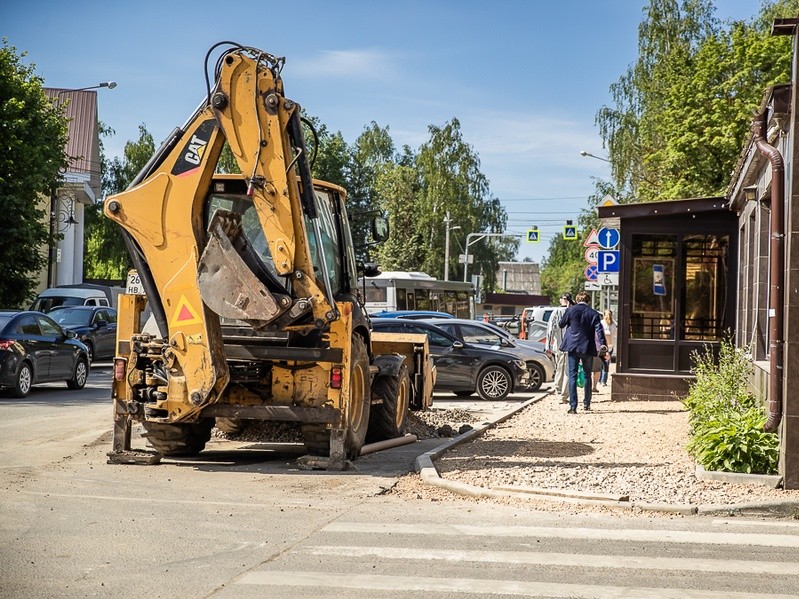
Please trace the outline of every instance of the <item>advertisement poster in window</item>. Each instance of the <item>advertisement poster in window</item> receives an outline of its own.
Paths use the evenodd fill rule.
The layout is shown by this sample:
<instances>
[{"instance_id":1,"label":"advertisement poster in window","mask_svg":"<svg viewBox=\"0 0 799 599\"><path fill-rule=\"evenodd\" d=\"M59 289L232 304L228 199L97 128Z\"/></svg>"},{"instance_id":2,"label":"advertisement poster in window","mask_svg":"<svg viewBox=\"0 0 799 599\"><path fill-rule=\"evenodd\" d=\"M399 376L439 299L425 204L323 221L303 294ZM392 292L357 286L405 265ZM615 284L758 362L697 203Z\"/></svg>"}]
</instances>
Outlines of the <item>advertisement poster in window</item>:
<instances>
[{"instance_id":1,"label":"advertisement poster in window","mask_svg":"<svg viewBox=\"0 0 799 599\"><path fill-rule=\"evenodd\" d=\"M633 312L650 316L669 317L673 315L673 296L674 258L666 257L634 258L633 287Z\"/></svg>"}]
</instances>

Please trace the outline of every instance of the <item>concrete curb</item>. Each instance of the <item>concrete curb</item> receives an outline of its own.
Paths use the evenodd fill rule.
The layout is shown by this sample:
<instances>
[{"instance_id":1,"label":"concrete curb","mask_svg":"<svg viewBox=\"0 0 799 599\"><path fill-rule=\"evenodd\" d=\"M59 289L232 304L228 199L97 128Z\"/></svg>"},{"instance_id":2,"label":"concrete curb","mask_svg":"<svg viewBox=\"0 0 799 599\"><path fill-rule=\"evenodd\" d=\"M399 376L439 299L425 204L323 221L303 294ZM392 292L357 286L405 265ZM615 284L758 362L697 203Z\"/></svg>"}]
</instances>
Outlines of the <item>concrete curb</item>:
<instances>
[{"instance_id":1,"label":"concrete curb","mask_svg":"<svg viewBox=\"0 0 799 599\"><path fill-rule=\"evenodd\" d=\"M686 515L799 517L799 500L782 500L722 505L707 504L703 505L655 503L618 500L585 497L585 493L566 490L546 490L539 492L532 488L517 491L506 489L492 489L444 479L440 475L435 465L434 461L450 449L475 438L494 426L506 420L530 405L544 399L554 393L548 392L540 397L532 398L491 421L486 422L463 434L449 440L433 449L416 457L415 468L424 483L444 489L456 494L472 497L501 498L513 498L564 503L587 506L595 506ZM717 478L726 482L739 482L736 480ZM731 473L712 473L729 475ZM758 475L738 475L742 476L760 476Z\"/></svg>"},{"instance_id":2,"label":"concrete curb","mask_svg":"<svg viewBox=\"0 0 799 599\"><path fill-rule=\"evenodd\" d=\"M772 488L779 488L782 484L782 477L778 475L773 475L751 474L716 471L707 471L700 465L696 465L696 476L698 480L727 482L737 484L743 484L759 486L764 486Z\"/></svg>"}]
</instances>

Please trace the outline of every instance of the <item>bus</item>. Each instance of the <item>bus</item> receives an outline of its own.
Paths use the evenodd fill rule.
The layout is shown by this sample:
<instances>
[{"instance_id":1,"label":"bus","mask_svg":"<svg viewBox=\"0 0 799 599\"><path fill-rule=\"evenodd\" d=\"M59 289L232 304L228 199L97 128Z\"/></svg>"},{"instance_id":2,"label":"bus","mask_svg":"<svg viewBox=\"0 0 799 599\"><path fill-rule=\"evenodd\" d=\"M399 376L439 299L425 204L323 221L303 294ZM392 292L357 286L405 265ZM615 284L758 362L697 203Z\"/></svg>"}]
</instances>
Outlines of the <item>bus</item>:
<instances>
[{"instance_id":1,"label":"bus","mask_svg":"<svg viewBox=\"0 0 799 599\"><path fill-rule=\"evenodd\" d=\"M438 280L423 272L386 271L375 277L361 278L359 288L365 296L365 304L367 311L371 314L384 311L407 310L427 310L445 312L460 318L473 318L475 292L471 283L465 282Z\"/></svg>"}]
</instances>

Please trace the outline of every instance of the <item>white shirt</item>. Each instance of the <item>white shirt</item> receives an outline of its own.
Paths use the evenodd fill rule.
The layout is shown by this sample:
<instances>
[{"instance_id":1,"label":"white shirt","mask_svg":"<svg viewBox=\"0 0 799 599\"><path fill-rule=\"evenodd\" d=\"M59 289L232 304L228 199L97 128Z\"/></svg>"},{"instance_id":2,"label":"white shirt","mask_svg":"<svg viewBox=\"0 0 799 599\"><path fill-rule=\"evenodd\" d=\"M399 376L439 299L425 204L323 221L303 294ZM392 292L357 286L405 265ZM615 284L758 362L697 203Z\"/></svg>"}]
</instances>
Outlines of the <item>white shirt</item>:
<instances>
[{"instance_id":1,"label":"white shirt","mask_svg":"<svg viewBox=\"0 0 799 599\"><path fill-rule=\"evenodd\" d=\"M617 333L617 325L615 321L611 324L607 324L603 318L602 324L606 340L606 343L609 349L615 345L615 341Z\"/></svg>"}]
</instances>

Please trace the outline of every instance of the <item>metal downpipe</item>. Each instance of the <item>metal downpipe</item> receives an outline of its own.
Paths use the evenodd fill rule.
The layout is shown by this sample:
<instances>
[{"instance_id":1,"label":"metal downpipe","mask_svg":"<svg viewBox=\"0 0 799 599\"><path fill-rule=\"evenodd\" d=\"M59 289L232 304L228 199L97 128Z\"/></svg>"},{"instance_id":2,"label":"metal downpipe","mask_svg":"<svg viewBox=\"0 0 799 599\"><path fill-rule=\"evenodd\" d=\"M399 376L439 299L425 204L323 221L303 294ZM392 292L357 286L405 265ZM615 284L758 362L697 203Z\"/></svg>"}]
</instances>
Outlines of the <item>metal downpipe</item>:
<instances>
[{"instance_id":1,"label":"metal downpipe","mask_svg":"<svg viewBox=\"0 0 799 599\"><path fill-rule=\"evenodd\" d=\"M770 348L769 365L769 392L767 420L763 428L765 432L776 432L781 422L783 411L784 333L783 321L784 303L783 291L785 267L784 244L784 161L779 151L767 142L767 110L756 117L752 125L753 136L758 152L769 160L772 169L771 192L770 261L769 344Z\"/></svg>"}]
</instances>

